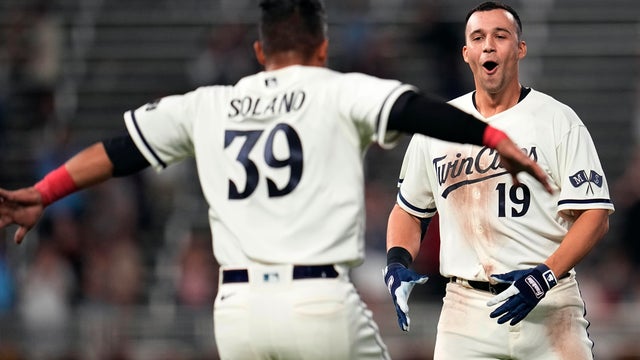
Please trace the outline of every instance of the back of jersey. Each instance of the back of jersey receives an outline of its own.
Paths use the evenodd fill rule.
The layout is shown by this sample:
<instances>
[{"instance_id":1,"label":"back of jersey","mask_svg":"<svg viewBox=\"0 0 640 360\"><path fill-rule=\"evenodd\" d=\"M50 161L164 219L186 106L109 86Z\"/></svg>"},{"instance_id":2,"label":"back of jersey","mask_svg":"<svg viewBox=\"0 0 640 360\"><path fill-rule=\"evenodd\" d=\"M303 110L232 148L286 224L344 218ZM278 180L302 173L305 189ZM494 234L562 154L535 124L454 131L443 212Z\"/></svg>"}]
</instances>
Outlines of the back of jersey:
<instances>
[{"instance_id":1,"label":"back of jersey","mask_svg":"<svg viewBox=\"0 0 640 360\"><path fill-rule=\"evenodd\" d=\"M392 80L384 80L360 74L343 74L319 67L291 66L279 70L259 73L245 78L232 87L204 87L186 95L168 97L161 100L152 111L136 110L128 121L143 140L135 141L155 167L169 164L194 153L202 188L209 205L215 256L222 266L244 266L254 263L292 263L296 264L359 263L364 256L364 211L362 162L364 150L375 139L384 144L386 124L390 108L397 97L410 88Z\"/></svg>"}]
</instances>

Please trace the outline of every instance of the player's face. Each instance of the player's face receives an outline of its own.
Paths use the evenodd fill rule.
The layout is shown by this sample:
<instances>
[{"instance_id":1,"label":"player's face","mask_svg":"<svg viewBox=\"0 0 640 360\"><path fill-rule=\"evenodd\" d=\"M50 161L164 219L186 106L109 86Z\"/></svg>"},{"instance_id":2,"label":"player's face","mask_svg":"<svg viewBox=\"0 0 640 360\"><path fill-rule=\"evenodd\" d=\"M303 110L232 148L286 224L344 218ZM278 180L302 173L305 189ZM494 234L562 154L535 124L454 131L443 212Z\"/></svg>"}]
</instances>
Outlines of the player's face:
<instances>
[{"instance_id":1,"label":"player's face","mask_svg":"<svg viewBox=\"0 0 640 360\"><path fill-rule=\"evenodd\" d=\"M518 63L526 54L526 44L518 38L516 21L510 13L502 9L486 11L473 12L467 23L465 33L465 45L463 49L464 62L468 63L474 76L475 85L478 90L483 90L491 94L497 94L503 91L510 85L518 84Z\"/></svg>"}]
</instances>

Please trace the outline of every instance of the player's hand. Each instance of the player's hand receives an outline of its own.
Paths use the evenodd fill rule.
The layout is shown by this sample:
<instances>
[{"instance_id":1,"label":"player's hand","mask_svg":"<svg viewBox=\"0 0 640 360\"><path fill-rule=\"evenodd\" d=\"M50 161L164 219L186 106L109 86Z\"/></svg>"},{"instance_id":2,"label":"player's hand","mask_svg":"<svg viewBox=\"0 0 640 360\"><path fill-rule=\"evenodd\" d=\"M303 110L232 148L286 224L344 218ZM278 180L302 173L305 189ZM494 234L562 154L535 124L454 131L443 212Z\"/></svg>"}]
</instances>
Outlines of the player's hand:
<instances>
[{"instance_id":1,"label":"player's hand","mask_svg":"<svg viewBox=\"0 0 640 360\"><path fill-rule=\"evenodd\" d=\"M543 263L533 268L525 270L518 270L503 274L491 275L492 278L501 283L511 283L510 287L487 302L487 306L492 306L497 304L506 300L507 301L490 314L491 318L501 317L497 321L500 325L510 320L510 325L514 325L524 319L546 294L549 290L557 284L557 278L549 268Z\"/></svg>"},{"instance_id":2,"label":"player's hand","mask_svg":"<svg viewBox=\"0 0 640 360\"><path fill-rule=\"evenodd\" d=\"M519 172L524 171L528 173L538 180L545 188L550 193L554 193L548 181L548 175L537 163L530 158L508 138L506 138L499 141L496 146L496 149L500 155L501 164L513 177L514 184L518 185L519 182L516 176Z\"/></svg>"},{"instance_id":3,"label":"player's hand","mask_svg":"<svg viewBox=\"0 0 640 360\"><path fill-rule=\"evenodd\" d=\"M409 310L408 305L408 299L413 287L417 284L423 284L428 280L428 276L418 274L399 263L392 263L385 267L383 271L384 280L391 295L394 303L398 319L398 324L403 331L409 331L410 321L408 314Z\"/></svg>"},{"instance_id":4,"label":"player's hand","mask_svg":"<svg viewBox=\"0 0 640 360\"><path fill-rule=\"evenodd\" d=\"M12 191L0 189L0 229L13 224L19 225L14 235L14 241L19 244L22 242L27 232L33 228L43 213L44 208L40 194L34 187L30 187Z\"/></svg>"}]
</instances>

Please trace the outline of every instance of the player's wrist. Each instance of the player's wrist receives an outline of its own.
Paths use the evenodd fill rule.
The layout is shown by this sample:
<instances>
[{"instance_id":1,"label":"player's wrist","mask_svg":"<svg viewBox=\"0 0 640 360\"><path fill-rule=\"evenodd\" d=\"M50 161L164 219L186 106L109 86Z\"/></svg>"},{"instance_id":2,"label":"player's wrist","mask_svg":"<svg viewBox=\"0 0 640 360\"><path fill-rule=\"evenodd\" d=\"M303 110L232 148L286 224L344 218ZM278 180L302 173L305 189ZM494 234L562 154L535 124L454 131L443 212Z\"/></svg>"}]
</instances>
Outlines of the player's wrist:
<instances>
[{"instance_id":1,"label":"player's wrist","mask_svg":"<svg viewBox=\"0 0 640 360\"><path fill-rule=\"evenodd\" d=\"M500 130L494 127L487 125L484 132L483 137L483 144L488 147L495 149L500 141L508 138L507 134Z\"/></svg>"},{"instance_id":2,"label":"player's wrist","mask_svg":"<svg viewBox=\"0 0 640 360\"><path fill-rule=\"evenodd\" d=\"M387 266L392 265L390 264L398 263L408 268L411 263L412 263L413 259L409 251L402 247L397 246L390 248L387 252Z\"/></svg>"},{"instance_id":3,"label":"player's wrist","mask_svg":"<svg viewBox=\"0 0 640 360\"><path fill-rule=\"evenodd\" d=\"M553 271L545 264L543 263L536 266L535 269L540 272L545 283L547 287L547 289L550 289L556 285L557 285L557 278Z\"/></svg>"},{"instance_id":4,"label":"player's wrist","mask_svg":"<svg viewBox=\"0 0 640 360\"><path fill-rule=\"evenodd\" d=\"M64 164L56 169L47 174L44 178L34 185L34 187L40 194L43 206L46 206L78 190L78 188Z\"/></svg>"}]
</instances>

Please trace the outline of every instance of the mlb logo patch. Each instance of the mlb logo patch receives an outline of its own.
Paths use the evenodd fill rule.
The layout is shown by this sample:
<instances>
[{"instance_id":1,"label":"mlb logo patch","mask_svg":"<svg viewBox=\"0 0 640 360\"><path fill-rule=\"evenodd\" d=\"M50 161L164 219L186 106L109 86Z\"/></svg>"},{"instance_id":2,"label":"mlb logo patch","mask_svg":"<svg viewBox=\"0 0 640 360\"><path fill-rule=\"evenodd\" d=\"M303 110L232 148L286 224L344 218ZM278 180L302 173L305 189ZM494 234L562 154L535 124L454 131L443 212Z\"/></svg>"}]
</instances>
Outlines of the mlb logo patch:
<instances>
[{"instance_id":1,"label":"mlb logo patch","mask_svg":"<svg viewBox=\"0 0 640 360\"><path fill-rule=\"evenodd\" d=\"M273 77L270 77L265 79L265 86L269 88L277 86L277 78Z\"/></svg>"},{"instance_id":2,"label":"mlb logo patch","mask_svg":"<svg viewBox=\"0 0 640 360\"><path fill-rule=\"evenodd\" d=\"M154 110L156 109L161 100L162 99L155 99L154 101L147 103L145 107L145 111L149 111Z\"/></svg>"}]
</instances>

